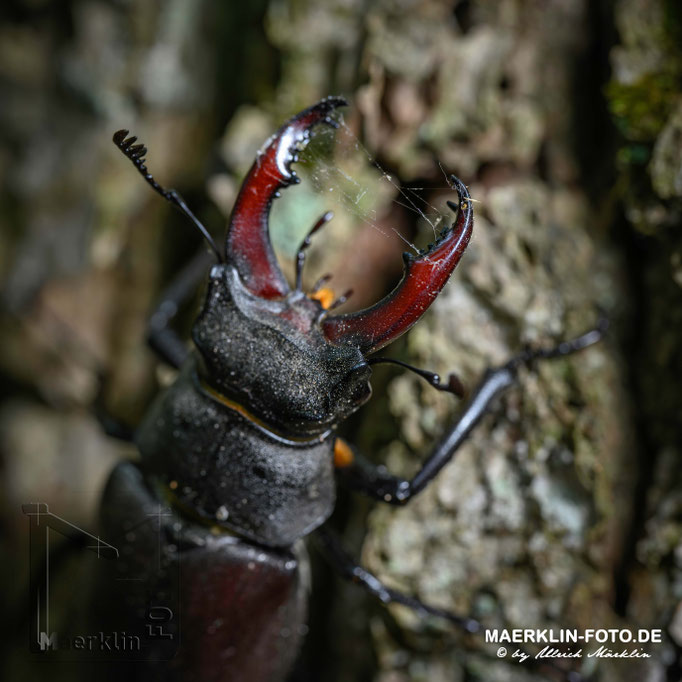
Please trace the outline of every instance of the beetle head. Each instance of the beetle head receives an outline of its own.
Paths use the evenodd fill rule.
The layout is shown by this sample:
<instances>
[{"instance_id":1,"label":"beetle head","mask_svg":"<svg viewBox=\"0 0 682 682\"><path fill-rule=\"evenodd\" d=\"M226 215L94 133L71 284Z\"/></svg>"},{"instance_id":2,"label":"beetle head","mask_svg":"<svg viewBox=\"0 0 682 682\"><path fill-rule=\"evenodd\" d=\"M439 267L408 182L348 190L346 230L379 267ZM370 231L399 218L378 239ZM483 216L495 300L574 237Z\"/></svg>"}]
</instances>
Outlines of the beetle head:
<instances>
[{"instance_id":1,"label":"beetle head","mask_svg":"<svg viewBox=\"0 0 682 682\"><path fill-rule=\"evenodd\" d=\"M212 392L251 412L250 416L286 436L303 437L320 434L348 416L369 398L371 391L368 381L371 371L359 349L350 345L331 344L326 338L318 321L324 310L320 304L297 291L281 298L269 299L254 295L245 287L236 269L227 263L212 267L204 308L193 328L193 338L202 358L202 381Z\"/></svg>"},{"instance_id":2,"label":"beetle head","mask_svg":"<svg viewBox=\"0 0 682 682\"><path fill-rule=\"evenodd\" d=\"M193 337L204 363L204 381L215 396L255 413L250 416L291 435L321 434L358 408L370 395L369 379L370 371L364 357L389 343L411 327L435 299L459 261L472 235L473 213L467 187L452 175L452 183L459 196L459 205L448 203L458 215L454 225L443 230L434 243L416 257L405 253L405 270L402 280L390 294L370 308L346 315L334 315L300 290L300 270L296 289L292 291L279 267L269 240L269 215L272 202L283 188L300 181L291 167L318 124L339 125L330 115L337 107L347 104L343 99L330 97L296 115L265 143L245 179L234 206L227 234L225 260L212 268L205 306L194 328ZM318 221L313 232L329 219L329 213Z\"/></svg>"},{"instance_id":3,"label":"beetle head","mask_svg":"<svg viewBox=\"0 0 682 682\"><path fill-rule=\"evenodd\" d=\"M254 417L291 434L320 434L351 413L370 397L369 370L364 357L389 343L411 327L435 299L459 261L472 235L473 213L467 187L452 175L452 184L459 196L459 205L449 204L457 213L456 223L444 230L434 243L416 257L406 254L403 279L391 293L371 308L346 315L329 315L318 302L307 297L298 288L292 291L279 267L269 240L269 216L271 204L281 189L300 181L291 167L318 123L339 127L330 114L346 101L330 97L296 115L264 144L244 182L234 206L227 235L225 261L212 268L205 307L194 328L193 337L203 359L206 383L223 397L255 411Z\"/></svg>"}]
</instances>

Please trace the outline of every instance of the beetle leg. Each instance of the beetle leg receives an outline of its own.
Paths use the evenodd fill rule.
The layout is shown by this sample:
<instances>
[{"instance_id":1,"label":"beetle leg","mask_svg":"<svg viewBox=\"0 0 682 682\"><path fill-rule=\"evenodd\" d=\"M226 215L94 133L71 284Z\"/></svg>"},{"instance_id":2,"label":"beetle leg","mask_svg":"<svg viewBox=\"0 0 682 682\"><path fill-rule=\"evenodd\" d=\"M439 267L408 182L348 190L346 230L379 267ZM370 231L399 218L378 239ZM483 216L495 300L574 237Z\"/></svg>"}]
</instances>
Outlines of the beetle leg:
<instances>
[{"instance_id":1,"label":"beetle leg","mask_svg":"<svg viewBox=\"0 0 682 682\"><path fill-rule=\"evenodd\" d=\"M103 403L100 390L100 395L96 396L93 408L94 415L101 427L103 432L109 437L126 442L134 442L134 429L121 421L109 413Z\"/></svg>"},{"instance_id":2,"label":"beetle leg","mask_svg":"<svg viewBox=\"0 0 682 682\"><path fill-rule=\"evenodd\" d=\"M149 319L147 327L147 340L151 348L166 362L177 369L183 364L189 353L186 343L170 326L170 322L175 318L182 304L188 300L206 273L214 258L210 253L200 250L164 291L156 308Z\"/></svg>"},{"instance_id":3,"label":"beetle leg","mask_svg":"<svg viewBox=\"0 0 682 682\"><path fill-rule=\"evenodd\" d=\"M344 548L337 534L325 525L317 529L312 536L317 547L328 562L343 578L350 580L364 588L367 592L378 599L384 604L400 604L421 613L440 617L470 633L479 633L483 626L478 620L467 616L461 616L447 610L428 605L412 595L405 594L386 585L373 574L358 564ZM583 682L584 678L577 672L565 670L551 660L537 659L522 649L518 649L527 654L526 665L541 669L550 669L562 676L568 682Z\"/></svg>"},{"instance_id":4,"label":"beetle leg","mask_svg":"<svg viewBox=\"0 0 682 682\"><path fill-rule=\"evenodd\" d=\"M352 488L384 502L397 505L404 505L414 496L423 490L426 486L454 456L458 449L485 414L495 398L516 382L519 367L531 365L535 360L555 358L571 354L599 342L606 331L607 323L604 317L597 327L576 338L561 343L554 347L523 351L501 366L487 371L467 402L454 425L447 431L415 476L409 481L391 474L382 466L374 466L352 449L350 455L340 459L343 463L337 467L340 478Z\"/></svg>"},{"instance_id":5,"label":"beetle leg","mask_svg":"<svg viewBox=\"0 0 682 682\"><path fill-rule=\"evenodd\" d=\"M343 577L359 584L373 596L377 598L384 604L395 603L401 604L418 611L443 618L471 633L480 632L481 624L473 618L459 616L449 611L425 604L415 597L408 595L384 585L377 577L356 563L343 547L337 535L324 524L316 530L313 537L324 556L330 563Z\"/></svg>"}]
</instances>

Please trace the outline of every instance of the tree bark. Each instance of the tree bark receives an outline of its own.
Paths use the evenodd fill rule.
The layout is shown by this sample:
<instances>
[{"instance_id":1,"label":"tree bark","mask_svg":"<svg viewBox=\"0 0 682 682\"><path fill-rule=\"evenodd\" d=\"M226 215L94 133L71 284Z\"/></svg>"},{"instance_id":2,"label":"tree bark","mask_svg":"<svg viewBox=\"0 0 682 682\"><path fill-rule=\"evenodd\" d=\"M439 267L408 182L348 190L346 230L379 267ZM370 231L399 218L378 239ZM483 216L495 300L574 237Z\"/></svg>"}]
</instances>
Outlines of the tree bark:
<instances>
[{"instance_id":1,"label":"tree bark","mask_svg":"<svg viewBox=\"0 0 682 682\"><path fill-rule=\"evenodd\" d=\"M352 286L356 308L375 300L398 278L404 241L428 240L430 225L413 210L404 210L414 185L426 188L420 196L439 211L452 195L441 170L465 180L475 201L475 236L455 275L420 323L390 351L396 357L445 375L454 370L471 390L487 366L501 364L526 345L545 346L585 331L604 309L613 324L605 342L569 358L538 363L494 407L459 453L420 496L402 510L343 497L335 524L344 528L346 543L385 581L434 605L473 615L492 628L664 628L664 643L642 647L651 659L591 659L582 670L600 680L675 679L682 640L679 424L681 419L682 243L679 227L682 204L682 16L670 0L567 1L315 0L269 0L248 5L174 2L138 6L87 1L54 4L13 0L0 23L2 150L0 154L3 294L0 370L7 386L0 412L7 543L2 579L25 574L20 549L24 520L14 512L26 499L47 498L84 523L91 517L104 476L121 451L99 436L88 407L98 393L117 418L135 424L163 378L143 344L145 319L159 291L200 243L189 227L151 192L109 141L114 129L128 127L149 147L148 165L160 183L180 189L221 241L236 190L257 149L285 118L328 94L345 94L352 103L335 150L351 157L348 178L312 168L313 186L288 191L276 206L273 238L283 260L330 200L315 184L352 197L312 248L305 280L331 270L338 294ZM373 607L353 585L339 585L317 567L309 644L294 679L405 681L534 679L534 673L482 643L483 635L465 636L444 623L398 607ZM397 474L410 476L457 413L456 399L433 390L412 374L376 368L374 401L343 432ZM377 216L360 195L388 196ZM366 171L365 148L382 170L372 176ZM309 157L311 164L327 157L323 148Z\"/></svg>"}]
</instances>

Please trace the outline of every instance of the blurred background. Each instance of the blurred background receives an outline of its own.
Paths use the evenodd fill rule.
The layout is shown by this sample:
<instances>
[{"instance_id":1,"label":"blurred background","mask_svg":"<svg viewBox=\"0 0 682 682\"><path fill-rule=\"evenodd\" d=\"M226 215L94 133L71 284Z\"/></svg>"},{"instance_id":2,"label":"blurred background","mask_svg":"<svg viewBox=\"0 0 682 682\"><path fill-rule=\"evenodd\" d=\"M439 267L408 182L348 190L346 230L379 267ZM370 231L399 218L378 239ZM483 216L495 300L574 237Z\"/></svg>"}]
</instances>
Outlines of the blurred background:
<instances>
[{"instance_id":1,"label":"blurred background","mask_svg":"<svg viewBox=\"0 0 682 682\"><path fill-rule=\"evenodd\" d=\"M337 217L314 242L305 282L331 271L336 292L355 289L347 310L367 305L393 286L400 274L405 241L426 243L452 194L444 175L453 172L467 183L476 202L476 234L452 281L414 331L391 347L391 355L443 374L455 370L470 389L487 366L503 361L526 344L548 343L589 329L603 308L613 323L608 341L574 357L541 365L498 403L452 464L407 509L380 508L356 496L342 496L333 522L362 561L391 585L496 627L663 627L665 643L647 648L652 658L621 661L591 659L583 669L597 680L682 680L682 498L680 456L682 340L682 8L673 0L374 0L255 0L251 2L84 0L5 0L0 9L0 346L1 581L8 630L22 634L28 576L28 522L20 504L39 501L76 524L95 529L98 499L112 465L135 450L103 435L93 405L131 426L136 424L159 388L173 378L145 346L145 321L160 293L202 244L181 215L153 194L110 141L113 131L128 127L149 148L148 165L160 183L177 188L220 242L238 186L264 140L289 116L332 93L349 99L336 144L329 132L301 164L307 180L274 205L271 231L283 266L291 274L295 245L322 211L333 207ZM315 557L308 641L293 679L378 682L537 679L529 671L497 661L478 637L465 637L441 622L398 608L384 609L330 574ZM347 425L344 434L397 474L410 475L457 409L457 401L394 369L374 371L374 400ZM20 670L25 646L3 636L12 671ZM199 300L182 314L179 327L188 331Z\"/></svg>"}]
</instances>

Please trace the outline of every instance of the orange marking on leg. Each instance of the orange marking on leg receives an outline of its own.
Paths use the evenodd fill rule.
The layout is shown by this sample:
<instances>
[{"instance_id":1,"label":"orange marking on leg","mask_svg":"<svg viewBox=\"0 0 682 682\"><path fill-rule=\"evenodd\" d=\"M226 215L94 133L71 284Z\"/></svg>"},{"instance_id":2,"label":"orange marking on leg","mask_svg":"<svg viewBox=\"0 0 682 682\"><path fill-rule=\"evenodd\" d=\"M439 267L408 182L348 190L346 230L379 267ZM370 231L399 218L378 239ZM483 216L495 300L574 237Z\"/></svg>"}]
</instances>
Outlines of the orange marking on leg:
<instances>
[{"instance_id":1,"label":"orange marking on leg","mask_svg":"<svg viewBox=\"0 0 682 682\"><path fill-rule=\"evenodd\" d=\"M350 447L346 442L339 438L337 438L334 445L334 461L335 467L340 468L350 466L354 460L354 456Z\"/></svg>"}]
</instances>

